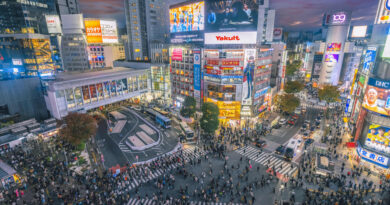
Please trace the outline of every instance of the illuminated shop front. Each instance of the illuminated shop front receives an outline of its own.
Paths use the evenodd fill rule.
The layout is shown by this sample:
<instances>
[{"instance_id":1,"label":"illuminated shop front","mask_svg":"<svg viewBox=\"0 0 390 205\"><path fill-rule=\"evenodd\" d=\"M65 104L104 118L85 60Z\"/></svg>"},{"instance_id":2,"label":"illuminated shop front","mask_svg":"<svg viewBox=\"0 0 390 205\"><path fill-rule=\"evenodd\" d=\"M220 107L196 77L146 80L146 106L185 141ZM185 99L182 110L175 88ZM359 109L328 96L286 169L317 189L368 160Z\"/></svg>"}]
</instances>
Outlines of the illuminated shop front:
<instances>
[{"instance_id":1,"label":"illuminated shop front","mask_svg":"<svg viewBox=\"0 0 390 205\"><path fill-rule=\"evenodd\" d=\"M147 70L136 70L124 68L115 68L115 69L97 72L92 72L66 75L66 74L61 75L54 81L50 82L47 91L47 95L45 99L48 109L55 118L60 119L65 116L70 112L79 111L84 111L110 104L138 96L144 93L148 92L148 79Z\"/></svg>"},{"instance_id":2,"label":"illuminated shop front","mask_svg":"<svg viewBox=\"0 0 390 205\"><path fill-rule=\"evenodd\" d=\"M215 99L209 98L205 98L205 102L209 102L213 103L217 105L219 109L219 120L221 125L227 127L235 127L239 125L240 125L240 121L241 103L240 101L219 101Z\"/></svg>"}]
</instances>

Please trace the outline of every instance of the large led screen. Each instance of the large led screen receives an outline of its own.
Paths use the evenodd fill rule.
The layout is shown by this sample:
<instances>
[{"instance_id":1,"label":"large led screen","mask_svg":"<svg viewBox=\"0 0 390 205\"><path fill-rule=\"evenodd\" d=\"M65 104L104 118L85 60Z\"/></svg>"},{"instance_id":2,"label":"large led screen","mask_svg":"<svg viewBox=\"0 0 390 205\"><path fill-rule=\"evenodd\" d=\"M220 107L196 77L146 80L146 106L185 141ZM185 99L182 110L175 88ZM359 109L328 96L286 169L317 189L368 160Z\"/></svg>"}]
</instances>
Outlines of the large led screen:
<instances>
[{"instance_id":1,"label":"large led screen","mask_svg":"<svg viewBox=\"0 0 390 205\"><path fill-rule=\"evenodd\" d=\"M372 78L370 78L368 82L367 88L365 94L363 104L362 106L367 109L371 111L382 115L389 116L390 114L390 91L389 93L390 85L390 81L383 81Z\"/></svg>"},{"instance_id":2,"label":"large led screen","mask_svg":"<svg viewBox=\"0 0 390 205\"><path fill-rule=\"evenodd\" d=\"M118 43L117 27L116 22L117 21L111 20L110 20L88 19L85 19L84 22L86 31L87 41L89 43Z\"/></svg>"},{"instance_id":3,"label":"large led screen","mask_svg":"<svg viewBox=\"0 0 390 205\"><path fill-rule=\"evenodd\" d=\"M206 26L205 30L208 32L235 31L257 31L258 13L258 5L257 0L232 0L228 1L224 0L208 0L206 3L206 13L205 20Z\"/></svg>"},{"instance_id":4,"label":"large led screen","mask_svg":"<svg viewBox=\"0 0 390 205\"><path fill-rule=\"evenodd\" d=\"M334 52L339 52L341 49L341 43L328 43L327 47L327 51Z\"/></svg>"},{"instance_id":5,"label":"large led screen","mask_svg":"<svg viewBox=\"0 0 390 205\"><path fill-rule=\"evenodd\" d=\"M204 30L204 2L202 1L203 2L199 2L177 7L176 8L172 8L169 10L170 20L170 32L173 33L180 32L199 31Z\"/></svg>"},{"instance_id":6,"label":"large led screen","mask_svg":"<svg viewBox=\"0 0 390 205\"><path fill-rule=\"evenodd\" d=\"M368 132L366 136L365 144L366 146L374 149L380 152L390 153L390 149L389 145L390 141L390 128L374 124L371 124L369 127Z\"/></svg>"}]
</instances>

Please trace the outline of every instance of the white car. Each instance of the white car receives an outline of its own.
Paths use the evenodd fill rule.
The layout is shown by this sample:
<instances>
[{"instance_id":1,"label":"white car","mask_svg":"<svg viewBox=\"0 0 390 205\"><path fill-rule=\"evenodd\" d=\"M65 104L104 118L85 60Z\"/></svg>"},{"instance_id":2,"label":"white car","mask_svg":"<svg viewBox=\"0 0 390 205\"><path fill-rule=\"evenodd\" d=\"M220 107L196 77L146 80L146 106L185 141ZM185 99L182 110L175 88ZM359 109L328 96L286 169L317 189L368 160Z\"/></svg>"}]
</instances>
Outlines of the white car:
<instances>
[{"instance_id":1,"label":"white car","mask_svg":"<svg viewBox=\"0 0 390 205\"><path fill-rule=\"evenodd\" d=\"M285 118L281 118L283 119L280 119L279 124L282 125L286 124L287 120Z\"/></svg>"}]
</instances>

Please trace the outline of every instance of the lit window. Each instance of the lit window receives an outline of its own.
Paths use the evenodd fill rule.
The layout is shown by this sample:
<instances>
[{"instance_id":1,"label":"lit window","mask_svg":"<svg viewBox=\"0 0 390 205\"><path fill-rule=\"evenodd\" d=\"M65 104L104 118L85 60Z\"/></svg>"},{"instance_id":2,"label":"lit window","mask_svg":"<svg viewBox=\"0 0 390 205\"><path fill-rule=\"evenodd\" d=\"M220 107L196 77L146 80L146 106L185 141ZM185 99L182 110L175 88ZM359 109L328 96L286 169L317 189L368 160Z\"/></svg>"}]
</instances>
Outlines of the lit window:
<instances>
[{"instance_id":1,"label":"lit window","mask_svg":"<svg viewBox=\"0 0 390 205\"><path fill-rule=\"evenodd\" d=\"M140 52L140 49L135 49L135 52Z\"/></svg>"}]
</instances>

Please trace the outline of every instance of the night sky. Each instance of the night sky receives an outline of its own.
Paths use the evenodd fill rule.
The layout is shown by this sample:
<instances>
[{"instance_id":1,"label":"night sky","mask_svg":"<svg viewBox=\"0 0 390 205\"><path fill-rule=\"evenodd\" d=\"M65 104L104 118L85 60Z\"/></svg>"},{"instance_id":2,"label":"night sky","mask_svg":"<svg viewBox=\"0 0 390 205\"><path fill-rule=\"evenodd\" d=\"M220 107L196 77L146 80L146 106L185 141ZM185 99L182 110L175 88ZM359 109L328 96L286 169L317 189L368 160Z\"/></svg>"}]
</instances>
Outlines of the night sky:
<instances>
[{"instance_id":1,"label":"night sky","mask_svg":"<svg viewBox=\"0 0 390 205\"><path fill-rule=\"evenodd\" d=\"M276 10L276 18L275 27L281 26L288 30L315 30L320 28L324 11L335 9L343 9L352 11L352 24L356 25L373 24L378 4L378 0L270 0L270 7ZM110 18L117 19L119 27L125 27L124 0L79 0L80 4L81 10L85 17ZM177 2L181 0L166 0L169 1L173 1Z\"/></svg>"}]
</instances>

